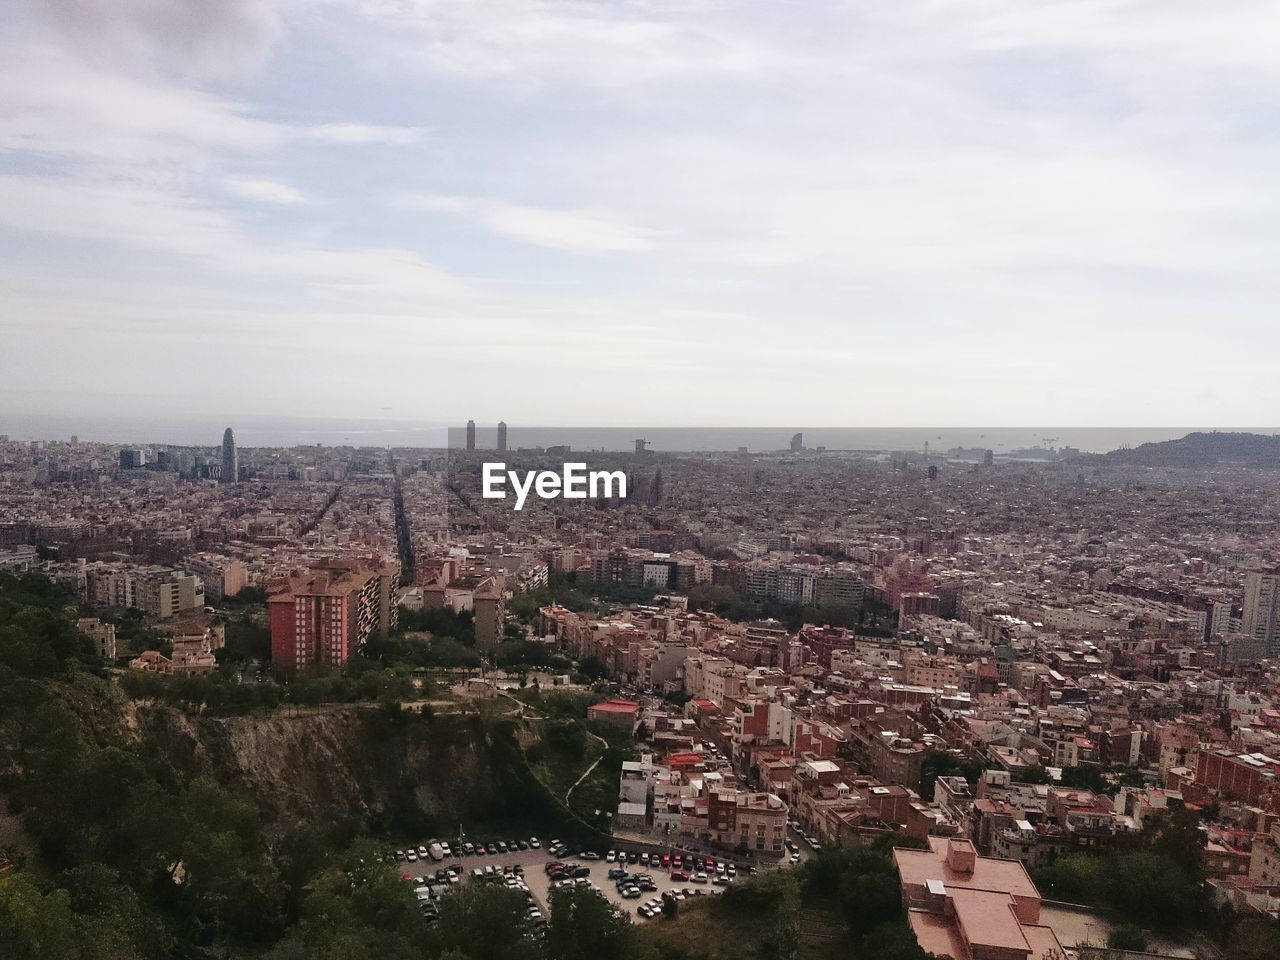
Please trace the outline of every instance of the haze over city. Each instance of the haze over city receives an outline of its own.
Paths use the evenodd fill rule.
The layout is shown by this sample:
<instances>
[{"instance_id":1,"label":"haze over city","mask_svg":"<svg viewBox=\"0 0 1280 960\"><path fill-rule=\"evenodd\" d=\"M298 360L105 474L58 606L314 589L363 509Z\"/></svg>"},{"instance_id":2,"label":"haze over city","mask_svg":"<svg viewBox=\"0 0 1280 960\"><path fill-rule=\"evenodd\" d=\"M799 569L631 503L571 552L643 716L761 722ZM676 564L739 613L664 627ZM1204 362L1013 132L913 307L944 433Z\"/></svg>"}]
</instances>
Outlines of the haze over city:
<instances>
[{"instance_id":1,"label":"haze over city","mask_svg":"<svg viewBox=\"0 0 1280 960\"><path fill-rule=\"evenodd\" d=\"M0 957L4 960L1280 960L1280 269L1280 5L1252 0L211 0L12 0L0 4Z\"/></svg>"},{"instance_id":2,"label":"haze over city","mask_svg":"<svg viewBox=\"0 0 1280 960\"><path fill-rule=\"evenodd\" d=\"M1130 2L805 4L710 2L237 2L212 4L61 1L5 5L0 56L0 405L32 413L231 418L244 414L493 422L518 407L525 422L620 423L900 426L1053 424L1191 426L1257 423L1280 399L1276 377L1276 140L1270 114L1280 54L1275 5Z\"/></svg>"}]
</instances>

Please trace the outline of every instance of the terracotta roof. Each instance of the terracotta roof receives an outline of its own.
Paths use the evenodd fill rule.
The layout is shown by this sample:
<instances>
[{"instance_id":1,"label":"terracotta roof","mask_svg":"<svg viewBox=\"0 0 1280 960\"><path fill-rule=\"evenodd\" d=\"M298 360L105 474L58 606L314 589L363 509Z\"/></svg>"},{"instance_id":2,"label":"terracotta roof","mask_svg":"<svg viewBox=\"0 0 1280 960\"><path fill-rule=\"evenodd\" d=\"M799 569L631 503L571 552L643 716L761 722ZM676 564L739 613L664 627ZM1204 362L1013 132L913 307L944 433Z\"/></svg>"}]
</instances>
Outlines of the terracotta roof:
<instances>
[{"instance_id":1,"label":"terracotta roof","mask_svg":"<svg viewBox=\"0 0 1280 960\"><path fill-rule=\"evenodd\" d=\"M975 861L972 873L958 873L946 865L947 838L929 837L931 850L914 850L895 848L893 853L903 884L923 885L929 880L942 880L949 889L967 889L1006 893L1017 896L1040 899L1038 891L1020 862L978 856Z\"/></svg>"}]
</instances>

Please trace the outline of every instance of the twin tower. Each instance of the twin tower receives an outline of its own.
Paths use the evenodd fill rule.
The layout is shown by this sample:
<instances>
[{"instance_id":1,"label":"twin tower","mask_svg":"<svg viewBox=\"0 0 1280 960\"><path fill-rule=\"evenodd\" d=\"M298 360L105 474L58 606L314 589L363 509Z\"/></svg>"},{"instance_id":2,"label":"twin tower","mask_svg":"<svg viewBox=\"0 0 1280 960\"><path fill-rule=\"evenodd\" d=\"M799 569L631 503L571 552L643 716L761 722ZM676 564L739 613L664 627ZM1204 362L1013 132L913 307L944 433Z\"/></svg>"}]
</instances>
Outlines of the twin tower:
<instances>
[{"instance_id":1,"label":"twin tower","mask_svg":"<svg viewBox=\"0 0 1280 960\"><path fill-rule=\"evenodd\" d=\"M497 440L496 451L501 452L507 451L507 425L505 421L500 421L497 425ZM466 450L473 452L476 448L476 425L474 420L468 420L466 427Z\"/></svg>"}]
</instances>

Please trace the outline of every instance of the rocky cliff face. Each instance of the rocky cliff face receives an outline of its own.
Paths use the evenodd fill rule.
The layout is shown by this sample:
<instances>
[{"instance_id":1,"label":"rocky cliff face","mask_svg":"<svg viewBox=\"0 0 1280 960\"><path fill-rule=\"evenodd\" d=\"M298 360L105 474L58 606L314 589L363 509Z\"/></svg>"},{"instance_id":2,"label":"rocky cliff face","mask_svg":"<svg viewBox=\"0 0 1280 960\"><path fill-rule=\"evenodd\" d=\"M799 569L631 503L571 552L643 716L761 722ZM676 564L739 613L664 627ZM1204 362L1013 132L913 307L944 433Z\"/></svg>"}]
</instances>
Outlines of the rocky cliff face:
<instances>
[{"instance_id":1,"label":"rocky cliff face","mask_svg":"<svg viewBox=\"0 0 1280 960\"><path fill-rule=\"evenodd\" d=\"M296 716L211 718L191 716L163 705L138 705L135 709L137 732L163 771L182 780L206 775L247 792L270 821L354 822L391 832L454 831L459 823L510 821L513 807L519 807L525 773L509 737L487 733L476 717L408 717L392 721L367 708L339 707Z\"/></svg>"}]
</instances>

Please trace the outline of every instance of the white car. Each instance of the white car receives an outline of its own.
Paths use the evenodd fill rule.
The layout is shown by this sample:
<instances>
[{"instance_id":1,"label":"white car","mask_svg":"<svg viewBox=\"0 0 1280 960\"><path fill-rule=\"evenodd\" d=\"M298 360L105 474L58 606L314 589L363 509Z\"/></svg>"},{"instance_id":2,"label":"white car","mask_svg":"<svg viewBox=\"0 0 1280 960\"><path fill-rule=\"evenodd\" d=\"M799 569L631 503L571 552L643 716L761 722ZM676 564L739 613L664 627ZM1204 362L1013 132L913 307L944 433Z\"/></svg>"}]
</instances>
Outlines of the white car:
<instances>
[{"instance_id":1,"label":"white car","mask_svg":"<svg viewBox=\"0 0 1280 960\"><path fill-rule=\"evenodd\" d=\"M540 849L541 845L540 841L536 837L532 837L529 842L530 849Z\"/></svg>"},{"instance_id":2,"label":"white car","mask_svg":"<svg viewBox=\"0 0 1280 960\"><path fill-rule=\"evenodd\" d=\"M616 850L609 850L606 854L605 859L607 863L615 863L617 858Z\"/></svg>"},{"instance_id":3,"label":"white car","mask_svg":"<svg viewBox=\"0 0 1280 960\"><path fill-rule=\"evenodd\" d=\"M691 882L699 884L704 884L708 883L709 878L707 874L703 872L695 872L690 878Z\"/></svg>"}]
</instances>

